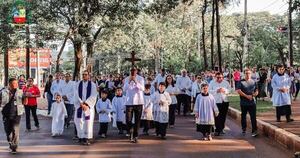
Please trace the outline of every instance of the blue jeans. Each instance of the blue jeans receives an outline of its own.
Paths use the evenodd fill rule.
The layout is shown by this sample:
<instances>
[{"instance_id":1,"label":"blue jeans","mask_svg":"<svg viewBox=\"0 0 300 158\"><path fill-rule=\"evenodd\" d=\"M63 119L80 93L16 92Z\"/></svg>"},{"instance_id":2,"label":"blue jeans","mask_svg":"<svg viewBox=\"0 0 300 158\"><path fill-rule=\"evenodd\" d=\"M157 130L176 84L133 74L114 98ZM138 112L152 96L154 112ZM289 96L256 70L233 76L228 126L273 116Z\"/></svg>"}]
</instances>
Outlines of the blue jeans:
<instances>
[{"instance_id":1,"label":"blue jeans","mask_svg":"<svg viewBox=\"0 0 300 158\"><path fill-rule=\"evenodd\" d=\"M47 92L47 96L45 97L47 97L48 107L48 115L49 115L51 111L51 107L53 102L52 98L53 100L53 95L52 95L48 93Z\"/></svg>"},{"instance_id":2,"label":"blue jeans","mask_svg":"<svg viewBox=\"0 0 300 158\"><path fill-rule=\"evenodd\" d=\"M70 124L70 122L73 116L74 112L74 104L69 104L65 103L65 105L67 112L68 117L65 119L65 125L69 126Z\"/></svg>"}]
</instances>

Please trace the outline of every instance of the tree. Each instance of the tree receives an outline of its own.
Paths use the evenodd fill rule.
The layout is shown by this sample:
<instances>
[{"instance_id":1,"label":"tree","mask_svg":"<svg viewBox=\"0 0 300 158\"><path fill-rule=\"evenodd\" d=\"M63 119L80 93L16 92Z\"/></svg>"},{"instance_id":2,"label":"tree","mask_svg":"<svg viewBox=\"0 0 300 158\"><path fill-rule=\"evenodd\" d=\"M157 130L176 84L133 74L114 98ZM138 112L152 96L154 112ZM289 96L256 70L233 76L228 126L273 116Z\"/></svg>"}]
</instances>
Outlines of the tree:
<instances>
[{"instance_id":1,"label":"tree","mask_svg":"<svg viewBox=\"0 0 300 158\"><path fill-rule=\"evenodd\" d=\"M116 0L79 0L75 1L71 0L44 0L38 4L40 11L45 17L53 19L58 23L65 24L70 32L69 38L72 42L74 47L75 65L73 77L78 79L83 60L83 52L82 48L83 44L86 44L87 52L87 56L90 57L92 56L95 42L105 29L126 25L127 19L134 18L139 11L138 4L138 0L126 0L122 1Z\"/></svg>"}]
</instances>

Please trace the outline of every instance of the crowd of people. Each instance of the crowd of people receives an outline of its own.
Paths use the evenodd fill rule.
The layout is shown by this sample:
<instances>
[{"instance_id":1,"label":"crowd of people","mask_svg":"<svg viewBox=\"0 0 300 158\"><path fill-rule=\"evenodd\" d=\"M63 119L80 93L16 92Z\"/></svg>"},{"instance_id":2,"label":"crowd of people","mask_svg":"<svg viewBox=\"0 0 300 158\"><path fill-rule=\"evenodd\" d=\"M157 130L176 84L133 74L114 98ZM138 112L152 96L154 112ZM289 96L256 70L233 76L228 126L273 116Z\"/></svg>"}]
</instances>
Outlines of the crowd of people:
<instances>
[{"instance_id":1,"label":"crowd of people","mask_svg":"<svg viewBox=\"0 0 300 158\"><path fill-rule=\"evenodd\" d=\"M246 69L241 73L237 68L232 73L225 69L223 73L215 71L206 71L195 75L183 69L180 75L173 74L162 68L158 74L145 74L133 66L128 74L92 76L87 70L82 73L82 80L72 81L72 76L68 73L56 73L54 77L49 75L42 95L38 87L33 84L33 78L28 78L26 82L24 76L20 76L19 80L11 77L8 87L1 90L1 106L5 130L12 154L16 152L19 139L19 127L21 115L25 112L26 120L26 132L36 131L40 129L37 113L37 98L41 96L48 99L48 114L52 119L51 133L53 137L61 136L66 128L70 128L71 123L74 119L74 140L83 145L91 145L93 138L95 118L98 118L100 129L98 133L99 137L106 138L111 125L119 130L120 135L127 136L132 143L138 143L139 128L143 126L143 135L152 135L149 130L153 129L156 136L163 140L167 139L167 129L175 127L176 117L181 115L185 117L191 115L195 116L196 130L202 133L202 140L212 140L212 136L225 135L225 125L229 102L228 96L236 92L240 97L242 134L246 134L247 123L246 116L248 112L251 119L253 137L258 136L256 121L256 109L257 99L264 100L270 98L276 108L276 120L281 122L281 116L285 114L287 122L294 121L291 117L291 100L297 98L300 86L300 67L295 71L291 68L286 69L281 64L271 69L261 67L257 73L256 68ZM30 115L34 118L34 129L31 128Z\"/></svg>"}]
</instances>

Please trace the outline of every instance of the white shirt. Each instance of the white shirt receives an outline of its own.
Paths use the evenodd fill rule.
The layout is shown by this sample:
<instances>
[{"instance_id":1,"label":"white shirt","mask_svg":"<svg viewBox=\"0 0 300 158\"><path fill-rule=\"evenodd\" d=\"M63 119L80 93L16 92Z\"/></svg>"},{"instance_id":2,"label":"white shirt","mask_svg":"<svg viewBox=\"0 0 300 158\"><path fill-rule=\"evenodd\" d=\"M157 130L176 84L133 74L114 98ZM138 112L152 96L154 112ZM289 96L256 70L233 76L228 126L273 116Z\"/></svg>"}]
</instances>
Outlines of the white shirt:
<instances>
[{"instance_id":1,"label":"white shirt","mask_svg":"<svg viewBox=\"0 0 300 158\"><path fill-rule=\"evenodd\" d=\"M230 92L230 83L229 85L228 81L224 80L220 83L216 82L216 80L214 80L210 83L209 88L209 93L213 95L216 101L216 103L228 102L228 95ZM225 93L218 93L217 90L221 88L223 88L225 91Z\"/></svg>"},{"instance_id":2,"label":"white shirt","mask_svg":"<svg viewBox=\"0 0 300 158\"><path fill-rule=\"evenodd\" d=\"M62 94L61 88L63 83L64 83L64 80L54 80L52 83L50 90L53 95L53 100L55 100L55 94L57 93Z\"/></svg>"},{"instance_id":3,"label":"white shirt","mask_svg":"<svg viewBox=\"0 0 300 158\"><path fill-rule=\"evenodd\" d=\"M75 82L73 81L66 82L66 81L62 83L61 86L61 92L62 96L66 96L68 100L69 101L65 101L65 103L70 104L74 104L74 98L75 86Z\"/></svg>"},{"instance_id":4,"label":"white shirt","mask_svg":"<svg viewBox=\"0 0 300 158\"><path fill-rule=\"evenodd\" d=\"M161 82L165 82L166 78L166 75L162 76L162 74L158 74L155 79L154 82L155 83L157 83L157 88L159 84Z\"/></svg>"},{"instance_id":5,"label":"white shirt","mask_svg":"<svg viewBox=\"0 0 300 158\"><path fill-rule=\"evenodd\" d=\"M188 76L182 77L184 76L179 76L176 81L176 86L179 88L180 92L179 94L185 94L190 95L190 93L192 86L192 82Z\"/></svg>"},{"instance_id":6,"label":"white shirt","mask_svg":"<svg viewBox=\"0 0 300 158\"><path fill-rule=\"evenodd\" d=\"M177 99L175 95L176 95L180 92L178 88L175 86L174 87L171 85L169 85L166 89L165 91L169 93L170 94L176 94L174 95L170 95L172 102L171 104L177 104Z\"/></svg>"},{"instance_id":7,"label":"white shirt","mask_svg":"<svg viewBox=\"0 0 300 158\"><path fill-rule=\"evenodd\" d=\"M123 86L123 88L126 93L126 100L125 105L143 105L144 103L144 97L143 93L144 89L144 78L138 75L136 77L136 83L133 81L129 81L129 77L125 78L124 88Z\"/></svg>"}]
</instances>

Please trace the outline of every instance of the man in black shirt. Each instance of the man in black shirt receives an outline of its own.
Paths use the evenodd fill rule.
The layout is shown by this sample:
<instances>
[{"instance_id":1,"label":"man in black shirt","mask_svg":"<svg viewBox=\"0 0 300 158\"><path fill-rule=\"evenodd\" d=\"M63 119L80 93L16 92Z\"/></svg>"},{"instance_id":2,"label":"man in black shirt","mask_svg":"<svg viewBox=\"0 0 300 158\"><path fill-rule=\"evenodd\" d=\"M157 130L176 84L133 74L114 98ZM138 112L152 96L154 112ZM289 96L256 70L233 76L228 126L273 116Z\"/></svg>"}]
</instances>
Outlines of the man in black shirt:
<instances>
[{"instance_id":1,"label":"man in black shirt","mask_svg":"<svg viewBox=\"0 0 300 158\"><path fill-rule=\"evenodd\" d=\"M241 121L243 133L244 134L246 133L246 129L247 125L246 118L247 113L249 112L250 117L252 126L252 136L255 137L257 136L257 131L256 112L256 103L255 98L258 94L258 91L257 86L255 81L251 79L251 70L247 69L243 72L245 72L245 78L241 80L239 84L237 86L237 91L240 96L241 115Z\"/></svg>"},{"instance_id":2,"label":"man in black shirt","mask_svg":"<svg viewBox=\"0 0 300 158\"><path fill-rule=\"evenodd\" d=\"M22 104L22 99L23 95L22 90L18 89L18 82L15 78L11 78L10 80L9 78L9 87L1 91L1 103L3 119L4 127L9 145L12 154L15 154L16 152L19 141L19 128L21 117L21 116L24 112L24 108Z\"/></svg>"}]
</instances>

